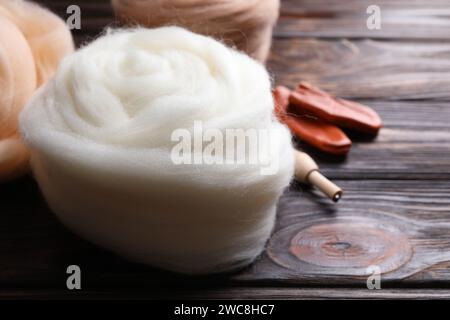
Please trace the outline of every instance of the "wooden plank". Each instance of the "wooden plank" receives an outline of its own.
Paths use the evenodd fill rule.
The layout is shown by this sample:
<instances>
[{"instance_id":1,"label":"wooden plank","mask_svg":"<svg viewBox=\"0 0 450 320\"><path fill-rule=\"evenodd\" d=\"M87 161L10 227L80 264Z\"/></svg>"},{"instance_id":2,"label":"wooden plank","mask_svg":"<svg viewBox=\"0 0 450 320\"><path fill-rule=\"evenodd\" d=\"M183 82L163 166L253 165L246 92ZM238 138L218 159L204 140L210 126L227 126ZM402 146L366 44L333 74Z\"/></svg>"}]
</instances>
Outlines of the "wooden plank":
<instances>
[{"instance_id":1,"label":"wooden plank","mask_svg":"<svg viewBox=\"0 0 450 320\"><path fill-rule=\"evenodd\" d=\"M447 0L381 0L374 1L370 0L300 0L281 0L281 13L285 15L294 14L333 13L333 14L345 12L349 13L353 12L357 13L371 5L375 4L383 8L390 10L405 10L410 9L425 10L432 8L445 9L449 7L449 4Z\"/></svg>"},{"instance_id":2,"label":"wooden plank","mask_svg":"<svg viewBox=\"0 0 450 320\"><path fill-rule=\"evenodd\" d=\"M325 286L346 285L358 288L366 288L366 267L372 264L379 265L382 272L382 286L389 287L407 285L413 287L439 286L444 287L450 285L450 197L450 181L336 181L345 189L345 198L336 206L315 191L309 191L297 185L293 185L280 200L276 229L268 244L267 251L250 267L235 274L198 277L185 277L128 262L78 238L61 226L42 200L36 185L31 179L27 178L0 187L1 216L4 222L0 226L0 288L43 288L65 290L66 267L71 264L78 264L82 269L84 289L89 290L111 290L119 288L150 288L164 285L170 287L226 286L262 284L319 285Z\"/></svg>"},{"instance_id":3,"label":"wooden plank","mask_svg":"<svg viewBox=\"0 0 450 320\"><path fill-rule=\"evenodd\" d=\"M341 203L334 205L314 193L304 192L294 189L285 193L280 202L276 231L269 242L266 254L246 272L236 276L241 280L249 280L317 285L321 284L334 285L347 284L362 288L366 286L367 272L366 268L371 265L378 265L382 273L382 283L389 286L427 284L448 285L450 280L448 268L450 257L450 184L448 181L437 182L421 180L423 181L339 181L345 191L345 197Z\"/></svg>"},{"instance_id":4,"label":"wooden plank","mask_svg":"<svg viewBox=\"0 0 450 320\"><path fill-rule=\"evenodd\" d=\"M268 66L275 76L276 83L294 86L301 80L309 81L324 89L341 96L356 98L391 100L401 100L424 99L446 100L450 99L450 44L444 43L402 42L388 42L369 40L354 40L284 39L276 39L273 44L272 52Z\"/></svg>"},{"instance_id":5,"label":"wooden plank","mask_svg":"<svg viewBox=\"0 0 450 320\"><path fill-rule=\"evenodd\" d=\"M299 144L299 147L305 150L317 160L323 172L331 178L340 179L450 179L450 122L450 108L447 102L435 102L413 101L409 102L361 101L375 109L383 119L384 127L375 139L370 139L354 133L348 133L353 141L353 146L347 157L335 157L321 153L303 144Z\"/></svg>"},{"instance_id":6,"label":"wooden plank","mask_svg":"<svg viewBox=\"0 0 450 320\"><path fill-rule=\"evenodd\" d=\"M212 289L196 289L174 288L168 290L164 288L160 288L148 289L144 291L115 290L105 291L89 291L83 290L76 292L65 290L8 290L0 291L0 300L15 299L31 299L35 300L60 299L119 299L124 297L135 300L144 299L192 300L201 299L216 300L214 299L228 300L239 299L286 300L323 300L330 299L334 300L361 299L388 299L403 300L450 299L450 290L440 289L389 289L375 290L340 288L302 288L280 287L237 287L235 288L223 287Z\"/></svg>"},{"instance_id":7,"label":"wooden plank","mask_svg":"<svg viewBox=\"0 0 450 320\"><path fill-rule=\"evenodd\" d=\"M425 1L409 1L405 0L395 1L383 0L374 2L370 0L351 0L347 1L331 0L286 0L282 2L280 17L275 33L276 37L293 37L306 36L340 38L344 37L353 39L358 38L387 39L450 39L450 9L447 2L443 0ZM381 18L381 29L371 30L366 26L369 15L366 9L372 5L376 5L380 8Z\"/></svg>"}]
</instances>

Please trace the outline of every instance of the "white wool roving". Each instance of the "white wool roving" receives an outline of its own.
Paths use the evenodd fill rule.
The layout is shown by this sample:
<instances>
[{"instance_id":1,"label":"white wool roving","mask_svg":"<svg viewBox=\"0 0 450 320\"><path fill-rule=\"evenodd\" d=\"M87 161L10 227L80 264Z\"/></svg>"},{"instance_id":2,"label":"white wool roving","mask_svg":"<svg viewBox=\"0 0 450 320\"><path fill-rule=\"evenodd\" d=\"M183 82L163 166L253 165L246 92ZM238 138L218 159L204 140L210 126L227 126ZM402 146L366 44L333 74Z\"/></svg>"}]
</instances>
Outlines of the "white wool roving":
<instances>
[{"instance_id":1,"label":"white wool roving","mask_svg":"<svg viewBox=\"0 0 450 320\"><path fill-rule=\"evenodd\" d=\"M261 253L274 225L277 200L293 175L293 152L289 131L274 118L270 79L264 67L247 56L228 48L217 41L176 27L112 31L64 59L54 79L37 92L20 116L20 126L25 142L32 150L32 167L36 178L49 205L63 223L83 237L135 261L183 273L206 273L227 271L249 264ZM265 164L248 162L176 164L171 157L175 143L171 138L175 130L182 128L194 132L195 123L202 123L203 129L217 129L224 133L228 128L267 130L270 135L270 156ZM273 174L261 174L261 167L277 163L278 170ZM250 147L245 155L255 151Z\"/></svg>"}]
</instances>

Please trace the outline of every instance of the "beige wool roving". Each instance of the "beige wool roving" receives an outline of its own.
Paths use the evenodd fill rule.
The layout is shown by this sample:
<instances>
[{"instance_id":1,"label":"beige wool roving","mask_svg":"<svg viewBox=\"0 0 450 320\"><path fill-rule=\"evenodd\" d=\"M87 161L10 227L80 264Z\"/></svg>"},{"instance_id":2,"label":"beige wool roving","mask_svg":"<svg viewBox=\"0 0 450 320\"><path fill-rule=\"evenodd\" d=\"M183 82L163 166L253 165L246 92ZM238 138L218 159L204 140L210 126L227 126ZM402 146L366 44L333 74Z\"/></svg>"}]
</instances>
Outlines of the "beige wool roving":
<instances>
[{"instance_id":1,"label":"beige wool roving","mask_svg":"<svg viewBox=\"0 0 450 320\"><path fill-rule=\"evenodd\" d=\"M235 46L259 61L264 63L268 56L272 38L272 31L279 15L280 0L175 0L112 0L112 4L117 17L122 21L131 25L140 25L150 27L157 27L175 25L186 28L194 32L213 37L229 45Z\"/></svg>"},{"instance_id":2,"label":"beige wool roving","mask_svg":"<svg viewBox=\"0 0 450 320\"><path fill-rule=\"evenodd\" d=\"M37 88L52 77L62 57L73 51L73 41L69 30L61 19L49 11L33 3L21 0L0 0L0 140L0 182L12 179L26 172L28 168L28 152L22 143L17 131L18 121L18 115L28 99Z\"/></svg>"},{"instance_id":3,"label":"beige wool roving","mask_svg":"<svg viewBox=\"0 0 450 320\"><path fill-rule=\"evenodd\" d=\"M62 222L81 236L135 261L183 273L204 273L228 271L251 263L262 251L274 225L277 200L293 176L294 158L290 132L273 117L273 101L269 77L264 67L246 55L228 48L216 40L176 27L111 31L75 53L64 59L54 79L40 89L22 113L20 119L21 132L27 144L32 150L32 169L49 205ZM213 128L224 132L229 128L265 130L270 133L270 156L265 164L278 164L278 169L272 174L261 174L262 163L200 164L175 164L171 157L174 143L170 138L177 128L186 128L192 132L195 121L202 123L204 128Z\"/></svg>"}]
</instances>

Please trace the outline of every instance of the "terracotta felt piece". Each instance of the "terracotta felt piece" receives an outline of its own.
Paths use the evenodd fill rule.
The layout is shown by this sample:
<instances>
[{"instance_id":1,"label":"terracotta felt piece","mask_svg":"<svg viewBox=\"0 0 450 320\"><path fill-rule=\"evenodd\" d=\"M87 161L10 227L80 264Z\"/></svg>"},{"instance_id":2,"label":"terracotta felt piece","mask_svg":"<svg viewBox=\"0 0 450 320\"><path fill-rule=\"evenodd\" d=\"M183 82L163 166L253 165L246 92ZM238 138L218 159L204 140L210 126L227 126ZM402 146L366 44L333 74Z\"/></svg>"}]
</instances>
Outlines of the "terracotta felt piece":
<instances>
[{"instance_id":1,"label":"terracotta felt piece","mask_svg":"<svg viewBox=\"0 0 450 320\"><path fill-rule=\"evenodd\" d=\"M303 112L314 116L330 123L343 127L375 135L382 126L381 120L377 113L370 108L357 103L335 97L305 82L301 82L298 86L295 91L292 91L289 97L290 102L299 112Z\"/></svg>"},{"instance_id":2,"label":"terracotta felt piece","mask_svg":"<svg viewBox=\"0 0 450 320\"><path fill-rule=\"evenodd\" d=\"M282 86L277 86L273 92L275 101L275 109L277 117L290 128L291 132L300 139L324 152L340 155L348 153L352 143L342 130L335 126L305 114L298 114L289 104L290 89Z\"/></svg>"},{"instance_id":3,"label":"terracotta felt piece","mask_svg":"<svg viewBox=\"0 0 450 320\"><path fill-rule=\"evenodd\" d=\"M28 168L28 152L22 143L17 130L18 115L36 89L52 77L62 57L73 51L73 43L71 35L64 22L50 11L30 2L18 0L14 1L8 0L0 0L0 140L0 181L9 180L26 172Z\"/></svg>"},{"instance_id":4,"label":"terracotta felt piece","mask_svg":"<svg viewBox=\"0 0 450 320\"><path fill-rule=\"evenodd\" d=\"M339 127L348 128L373 135L376 135L382 126L381 119L375 111L368 107L360 104L335 97L305 82L301 82L295 91L292 91L286 87L282 86L278 86L273 90L273 94L275 102L275 113L279 120L287 125L295 136L309 144L324 152L337 155L343 155L349 152L352 142Z\"/></svg>"}]
</instances>

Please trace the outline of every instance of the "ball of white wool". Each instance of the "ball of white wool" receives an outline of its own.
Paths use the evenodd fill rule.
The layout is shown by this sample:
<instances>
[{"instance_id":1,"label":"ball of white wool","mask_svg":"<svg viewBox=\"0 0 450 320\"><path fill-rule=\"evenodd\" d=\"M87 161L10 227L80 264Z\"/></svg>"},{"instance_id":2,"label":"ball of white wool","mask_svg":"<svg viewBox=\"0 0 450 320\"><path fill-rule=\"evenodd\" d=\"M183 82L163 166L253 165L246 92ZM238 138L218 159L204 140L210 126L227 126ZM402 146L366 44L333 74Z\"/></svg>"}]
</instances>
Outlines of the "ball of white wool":
<instances>
[{"instance_id":1,"label":"ball of white wool","mask_svg":"<svg viewBox=\"0 0 450 320\"><path fill-rule=\"evenodd\" d=\"M249 264L261 253L274 225L277 200L293 175L293 151L288 130L274 119L270 80L264 67L247 56L231 49L212 39L175 27L112 31L66 58L60 66L55 78L36 93L19 118L24 141L32 148L32 168L42 191L51 208L64 224L83 237L135 261L183 273L204 273L228 271ZM192 132L195 122L202 124L203 130L212 128L224 131L230 128L266 130L270 133L271 155L266 163L235 162L230 164L175 164L171 156L175 144L171 137L175 129L185 128ZM262 174L262 167L274 163L278 169L272 174Z\"/></svg>"}]
</instances>

